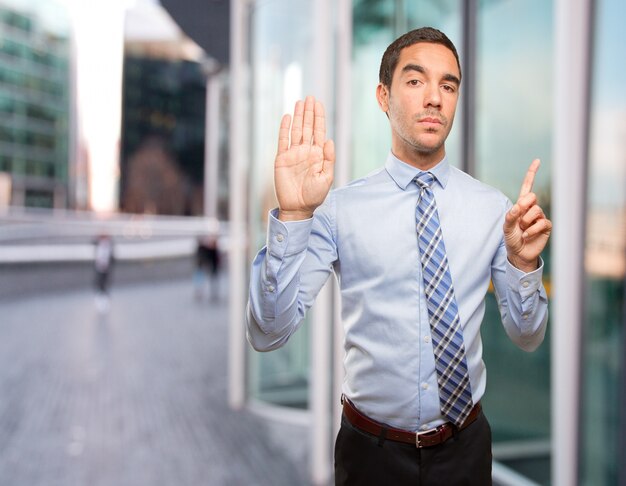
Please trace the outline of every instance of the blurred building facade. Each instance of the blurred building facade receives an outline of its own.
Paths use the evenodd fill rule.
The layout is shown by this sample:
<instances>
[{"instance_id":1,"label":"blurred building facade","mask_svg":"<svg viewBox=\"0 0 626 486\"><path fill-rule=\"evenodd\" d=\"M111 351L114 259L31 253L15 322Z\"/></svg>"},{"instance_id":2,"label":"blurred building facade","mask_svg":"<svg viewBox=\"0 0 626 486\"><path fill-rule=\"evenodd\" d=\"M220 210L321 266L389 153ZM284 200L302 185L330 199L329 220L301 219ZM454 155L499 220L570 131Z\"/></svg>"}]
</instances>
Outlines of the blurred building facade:
<instances>
[{"instance_id":1,"label":"blurred building facade","mask_svg":"<svg viewBox=\"0 0 626 486\"><path fill-rule=\"evenodd\" d=\"M11 205L35 207L64 208L70 203L72 170L69 163L71 115L71 36L70 21L67 10L54 2L43 2L35 0L2 0L0 4L0 172L5 174L4 192L9 192L3 198Z\"/></svg>"},{"instance_id":2,"label":"blurred building facade","mask_svg":"<svg viewBox=\"0 0 626 486\"><path fill-rule=\"evenodd\" d=\"M63 0L0 0L0 206L59 208L181 215L210 214L223 219L228 207L227 153L223 114L227 108L226 69L186 36L158 2L144 1L104 4L91 9L85 4Z\"/></svg>"},{"instance_id":3,"label":"blurred building facade","mask_svg":"<svg viewBox=\"0 0 626 486\"><path fill-rule=\"evenodd\" d=\"M162 59L130 53L127 48L124 60L122 137L121 151L120 206L124 212L181 215L193 215L202 214L202 197L204 174L205 105L206 85L201 63L178 59Z\"/></svg>"},{"instance_id":4,"label":"blurred building facade","mask_svg":"<svg viewBox=\"0 0 626 486\"><path fill-rule=\"evenodd\" d=\"M295 101L311 93L324 102L337 148L336 186L381 167L390 148L388 121L377 106L375 95L380 59L387 45L400 34L426 24L444 30L458 47L463 64L462 98L447 149L451 162L489 184L499 188L514 201L530 160L539 157L543 162L534 188L549 216L552 212L558 154L554 142L562 133L563 119L554 116L554 100L561 96L561 83L569 83L553 68L557 62L557 33L575 20L560 0L399 0L377 1L237 0L231 3L231 99L234 105L231 111L231 220L233 248L231 267L232 329L231 404L245 404L262 412L312 423L312 479L321 484L331 473L332 440L338 424L343 351L341 340L338 294L331 284L324 289L302 327L283 349L261 355L246 347L242 330L247 289L247 266L264 242L268 210L275 206L272 169L280 115L291 112ZM573 471L579 485L622 484L626 481L625 459L626 411L624 307L626 238L626 98L618 87L626 82L626 63L622 62L626 36L617 19L626 18L626 6L619 0L584 0L571 7L571 12L580 12L590 36L583 36L583 51L570 54L581 57L591 75L581 104L587 125L582 146L586 186L576 193L582 208L554 222L567 226L572 219L582 224L582 257L569 265L581 265L580 302L571 302L576 318L571 324L572 337L580 333L580 342L558 333L559 346L569 346L579 366L556 376L550 370L559 369L553 330L535 353L527 354L514 347L503 332L494 295L489 293L482 335L489 383L483 403L493 428L495 473L503 484L546 484L564 476L555 469ZM550 295L556 276L552 258L561 248L545 251L544 281ZM565 404L554 390L571 379L575 381L575 399ZM553 436L555 417L566 416L574 426ZM559 452L564 444L575 443L574 461ZM551 320L550 329L567 326Z\"/></svg>"},{"instance_id":5,"label":"blurred building facade","mask_svg":"<svg viewBox=\"0 0 626 486\"><path fill-rule=\"evenodd\" d=\"M194 215L207 214L206 201L225 199L225 194L218 194L220 183L205 185L211 170L215 179L225 172L216 167L224 157L219 157L223 142L211 133L219 130L219 123L208 118L214 107L222 102L223 88L214 93L208 90L207 80L221 79L220 65L183 33L164 8L159 5L140 2L126 12L122 103L123 107L120 167L120 207L124 212L172 215ZM209 161L209 147L217 150L218 158ZM204 196L211 190L210 198Z\"/></svg>"}]
</instances>

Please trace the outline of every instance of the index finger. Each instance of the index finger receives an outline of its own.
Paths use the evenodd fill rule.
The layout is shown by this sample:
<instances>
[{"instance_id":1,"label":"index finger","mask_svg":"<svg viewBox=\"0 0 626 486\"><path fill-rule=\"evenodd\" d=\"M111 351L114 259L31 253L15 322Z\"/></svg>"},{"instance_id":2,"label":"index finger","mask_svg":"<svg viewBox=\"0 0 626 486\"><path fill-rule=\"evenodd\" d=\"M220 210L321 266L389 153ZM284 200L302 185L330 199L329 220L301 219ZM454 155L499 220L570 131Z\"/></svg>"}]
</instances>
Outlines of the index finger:
<instances>
[{"instance_id":1,"label":"index finger","mask_svg":"<svg viewBox=\"0 0 626 486\"><path fill-rule=\"evenodd\" d=\"M536 174L539 168L540 164L540 159L534 159L529 168L527 172L523 182L520 190L519 197L520 198L531 192Z\"/></svg>"}]
</instances>

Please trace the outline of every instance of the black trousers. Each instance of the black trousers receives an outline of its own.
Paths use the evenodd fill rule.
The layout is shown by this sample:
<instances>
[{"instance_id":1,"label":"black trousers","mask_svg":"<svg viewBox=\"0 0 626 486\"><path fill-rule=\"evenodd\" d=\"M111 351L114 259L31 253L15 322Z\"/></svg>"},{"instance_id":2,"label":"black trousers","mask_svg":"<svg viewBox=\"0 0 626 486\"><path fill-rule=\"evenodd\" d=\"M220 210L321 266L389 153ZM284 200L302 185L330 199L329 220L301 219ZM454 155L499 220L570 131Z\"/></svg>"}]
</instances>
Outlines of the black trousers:
<instances>
[{"instance_id":1,"label":"black trousers","mask_svg":"<svg viewBox=\"0 0 626 486\"><path fill-rule=\"evenodd\" d=\"M104 294L108 294L109 285L110 281L110 271L96 271L95 278L95 284L96 288L100 293Z\"/></svg>"},{"instance_id":2,"label":"black trousers","mask_svg":"<svg viewBox=\"0 0 626 486\"><path fill-rule=\"evenodd\" d=\"M357 429L343 416L335 447L335 484L345 486L386 485L401 486L488 486L492 484L491 475L492 454L491 449L491 429L482 411L475 421L442 444L432 447L418 449L414 445L387 440L382 441L377 437Z\"/></svg>"}]
</instances>

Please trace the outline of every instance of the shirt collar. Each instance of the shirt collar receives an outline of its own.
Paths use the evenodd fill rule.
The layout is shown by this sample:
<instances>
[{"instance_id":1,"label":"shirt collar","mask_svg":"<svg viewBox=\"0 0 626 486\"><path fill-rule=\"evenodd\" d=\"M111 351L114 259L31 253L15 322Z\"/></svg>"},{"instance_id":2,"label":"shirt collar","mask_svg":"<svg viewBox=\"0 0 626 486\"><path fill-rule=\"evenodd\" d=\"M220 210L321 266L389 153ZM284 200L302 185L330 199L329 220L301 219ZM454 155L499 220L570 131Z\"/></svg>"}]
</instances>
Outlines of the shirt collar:
<instances>
[{"instance_id":1,"label":"shirt collar","mask_svg":"<svg viewBox=\"0 0 626 486\"><path fill-rule=\"evenodd\" d=\"M402 190L406 190L416 177L421 171L417 168L402 161L396 157L390 152L386 161L385 168L391 177ZM442 188L446 187L450 174L450 167L447 161L447 157L445 157L435 166L428 171L433 175Z\"/></svg>"}]
</instances>

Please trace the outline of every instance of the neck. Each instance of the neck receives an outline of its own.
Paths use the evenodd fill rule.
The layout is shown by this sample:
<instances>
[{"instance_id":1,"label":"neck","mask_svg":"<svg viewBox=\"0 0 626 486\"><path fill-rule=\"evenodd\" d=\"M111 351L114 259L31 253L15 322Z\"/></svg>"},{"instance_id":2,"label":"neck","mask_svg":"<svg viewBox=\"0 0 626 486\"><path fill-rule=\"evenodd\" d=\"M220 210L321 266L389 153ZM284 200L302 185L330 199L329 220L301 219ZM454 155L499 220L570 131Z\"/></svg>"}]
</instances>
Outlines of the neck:
<instances>
[{"instance_id":1,"label":"neck","mask_svg":"<svg viewBox=\"0 0 626 486\"><path fill-rule=\"evenodd\" d=\"M398 150L398 147L392 146L392 152L395 157L404 162L422 171L428 171L438 164L445 156L445 150L443 147L433 152L422 152L418 150Z\"/></svg>"}]
</instances>

